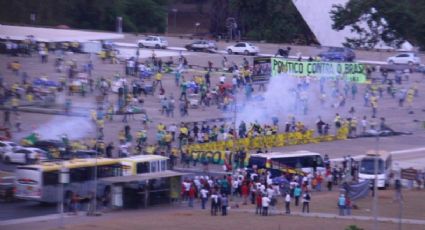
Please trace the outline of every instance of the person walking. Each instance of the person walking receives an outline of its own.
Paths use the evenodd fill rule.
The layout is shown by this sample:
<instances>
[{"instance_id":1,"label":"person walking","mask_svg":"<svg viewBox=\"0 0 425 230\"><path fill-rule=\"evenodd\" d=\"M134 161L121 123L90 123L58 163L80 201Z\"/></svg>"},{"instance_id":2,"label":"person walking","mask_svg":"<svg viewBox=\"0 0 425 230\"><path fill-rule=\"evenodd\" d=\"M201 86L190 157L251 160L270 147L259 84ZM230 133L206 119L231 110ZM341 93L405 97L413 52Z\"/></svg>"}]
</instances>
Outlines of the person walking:
<instances>
[{"instance_id":1,"label":"person walking","mask_svg":"<svg viewBox=\"0 0 425 230\"><path fill-rule=\"evenodd\" d=\"M268 211L269 205L271 201L270 198L265 195L263 195L262 200L262 214L263 216L267 216L268 215Z\"/></svg>"},{"instance_id":2,"label":"person walking","mask_svg":"<svg viewBox=\"0 0 425 230\"><path fill-rule=\"evenodd\" d=\"M188 196L189 194L189 200L188 205L189 207L193 207L193 203L196 193L195 185L193 184L192 184L189 190Z\"/></svg>"},{"instance_id":3,"label":"person walking","mask_svg":"<svg viewBox=\"0 0 425 230\"><path fill-rule=\"evenodd\" d=\"M345 214L345 209L346 201L345 196L344 194L340 194L339 199L338 197L338 202L339 214L340 216L344 216Z\"/></svg>"},{"instance_id":4,"label":"person walking","mask_svg":"<svg viewBox=\"0 0 425 230\"><path fill-rule=\"evenodd\" d=\"M227 216L228 202L229 202L228 199L227 195L224 193L223 192L221 199L222 217L223 216Z\"/></svg>"},{"instance_id":5,"label":"person walking","mask_svg":"<svg viewBox=\"0 0 425 230\"><path fill-rule=\"evenodd\" d=\"M218 211L219 203L219 198L216 192L213 192L211 196L211 216L216 216Z\"/></svg>"},{"instance_id":6,"label":"person walking","mask_svg":"<svg viewBox=\"0 0 425 230\"><path fill-rule=\"evenodd\" d=\"M294 189L294 190L295 206L299 206L299 199L301 195L302 191L300 186L298 184Z\"/></svg>"},{"instance_id":7,"label":"person walking","mask_svg":"<svg viewBox=\"0 0 425 230\"><path fill-rule=\"evenodd\" d=\"M203 186L200 192L201 198L201 205L202 209L205 209L205 206L208 199L208 193L209 193L207 189L204 187Z\"/></svg>"},{"instance_id":8,"label":"person walking","mask_svg":"<svg viewBox=\"0 0 425 230\"><path fill-rule=\"evenodd\" d=\"M286 192L285 199L285 212L286 214L290 214L290 209L291 197L289 193L290 192Z\"/></svg>"},{"instance_id":9,"label":"person walking","mask_svg":"<svg viewBox=\"0 0 425 230\"><path fill-rule=\"evenodd\" d=\"M262 196L260 192L257 192L256 197L256 209L255 214L263 215L262 214Z\"/></svg>"},{"instance_id":10,"label":"person walking","mask_svg":"<svg viewBox=\"0 0 425 230\"><path fill-rule=\"evenodd\" d=\"M311 197L309 191L306 191L303 195L303 202L302 200L303 204L302 210L303 214L305 212L309 213L309 204L311 200Z\"/></svg>"},{"instance_id":11,"label":"person walking","mask_svg":"<svg viewBox=\"0 0 425 230\"><path fill-rule=\"evenodd\" d=\"M346 196L345 203L345 215L349 216L350 214L351 216L351 208L352 210L351 204L351 200L349 196Z\"/></svg>"},{"instance_id":12,"label":"person walking","mask_svg":"<svg viewBox=\"0 0 425 230\"><path fill-rule=\"evenodd\" d=\"M87 211L86 215L89 216L94 216L95 214L95 201L94 192L90 192L88 198L88 202Z\"/></svg>"}]
</instances>

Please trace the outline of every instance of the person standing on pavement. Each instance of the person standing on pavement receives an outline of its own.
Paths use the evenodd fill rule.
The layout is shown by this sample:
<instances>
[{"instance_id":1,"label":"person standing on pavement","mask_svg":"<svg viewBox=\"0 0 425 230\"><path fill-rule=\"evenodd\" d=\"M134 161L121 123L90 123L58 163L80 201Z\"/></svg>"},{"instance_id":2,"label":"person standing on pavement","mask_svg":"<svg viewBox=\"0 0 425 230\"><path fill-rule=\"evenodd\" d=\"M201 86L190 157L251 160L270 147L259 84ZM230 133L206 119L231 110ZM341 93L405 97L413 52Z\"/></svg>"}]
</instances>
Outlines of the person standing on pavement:
<instances>
[{"instance_id":1,"label":"person standing on pavement","mask_svg":"<svg viewBox=\"0 0 425 230\"><path fill-rule=\"evenodd\" d=\"M285 199L285 212L286 214L290 214L290 209L291 197L289 193L290 192L286 192Z\"/></svg>"},{"instance_id":2,"label":"person standing on pavement","mask_svg":"<svg viewBox=\"0 0 425 230\"><path fill-rule=\"evenodd\" d=\"M188 206L191 207L193 207L193 203L196 193L195 185L193 183L190 187L188 194L189 198Z\"/></svg>"},{"instance_id":3,"label":"person standing on pavement","mask_svg":"<svg viewBox=\"0 0 425 230\"><path fill-rule=\"evenodd\" d=\"M301 196L302 191L300 186L298 184L294 189L295 207L296 206L300 205L299 204L299 199Z\"/></svg>"},{"instance_id":4,"label":"person standing on pavement","mask_svg":"<svg viewBox=\"0 0 425 230\"><path fill-rule=\"evenodd\" d=\"M208 193L209 193L207 189L205 187L201 187L203 188L200 190L201 201L201 205L202 209L205 209L205 206L208 199Z\"/></svg>"},{"instance_id":5,"label":"person standing on pavement","mask_svg":"<svg viewBox=\"0 0 425 230\"><path fill-rule=\"evenodd\" d=\"M303 214L305 212L309 213L309 204L311 200L311 197L309 191L307 190L303 195L303 201L302 199L303 205L302 210Z\"/></svg>"},{"instance_id":6,"label":"person standing on pavement","mask_svg":"<svg viewBox=\"0 0 425 230\"><path fill-rule=\"evenodd\" d=\"M94 216L95 214L95 201L94 192L90 192L88 197L88 201L87 214L85 215L90 216Z\"/></svg>"},{"instance_id":7,"label":"person standing on pavement","mask_svg":"<svg viewBox=\"0 0 425 230\"><path fill-rule=\"evenodd\" d=\"M256 209L255 214L263 215L262 214L262 196L260 192L257 192L256 197Z\"/></svg>"},{"instance_id":8,"label":"person standing on pavement","mask_svg":"<svg viewBox=\"0 0 425 230\"><path fill-rule=\"evenodd\" d=\"M351 204L351 200L348 195L347 197L346 195L345 204L345 215L349 216L350 214L351 216L351 207L352 209Z\"/></svg>"},{"instance_id":9,"label":"person standing on pavement","mask_svg":"<svg viewBox=\"0 0 425 230\"><path fill-rule=\"evenodd\" d=\"M271 201L271 199L265 195L263 195L262 200L262 214L263 216L267 216L268 215L268 211L269 205Z\"/></svg>"},{"instance_id":10,"label":"person standing on pavement","mask_svg":"<svg viewBox=\"0 0 425 230\"><path fill-rule=\"evenodd\" d=\"M219 198L217 193L215 192L213 192L211 196L211 214L212 216L216 216L217 214L218 209L219 205Z\"/></svg>"},{"instance_id":11,"label":"person standing on pavement","mask_svg":"<svg viewBox=\"0 0 425 230\"><path fill-rule=\"evenodd\" d=\"M340 194L339 199L338 197L338 202L339 214L340 216L344 216L345 214L345 209L346 201L345 196L344 194Z\"/></svg>"},{"instance_id":12,"label":"person standing on pavement","mask_svg":"<svg viewBox=\"0 0 425 230\"><path fill-rule=\"evenodd\" d=\"M223 193L221 197L221 204L222 212L222 216L227 216L227 211L229 202L228 199L227 194Z\"/></svg>"}]
</instances>

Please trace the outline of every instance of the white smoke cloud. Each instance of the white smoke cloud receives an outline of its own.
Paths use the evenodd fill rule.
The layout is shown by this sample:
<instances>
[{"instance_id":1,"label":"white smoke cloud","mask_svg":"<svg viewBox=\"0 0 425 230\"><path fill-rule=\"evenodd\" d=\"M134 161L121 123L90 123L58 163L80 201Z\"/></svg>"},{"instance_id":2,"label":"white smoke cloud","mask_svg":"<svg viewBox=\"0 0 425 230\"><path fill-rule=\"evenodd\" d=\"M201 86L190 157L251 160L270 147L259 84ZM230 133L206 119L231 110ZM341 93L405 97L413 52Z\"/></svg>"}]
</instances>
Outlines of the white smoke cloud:
<instances>
[{"instance_id":1,"label":"white smoke cloud","mask_svg":"<svg viewBox=\"0 0 425 230\"><path fill-rule=\"evenodd\" d=\"M285 75L271 77L264 93L258 93L258 85L254 86L255 91L253 97L261 95L263 100L258 100L254 99L250 101L245 101L245 98L238 99L238 103L242 108L236 115L236 124L238 125L241 121L245 121L248 124L256 121L262 124L271 124L273 116L279 118L279 123L282 124L289 119L289 116L295 116L299 120L306 122L315 121L318 117L318 116L331 118L334 114L334 110L330 109L330 102L322 106L320 102L320 93L319 82L313 79L310 83L309 89L304 92L304 97L307 99L308 111L306 115L304 115L299 103L297 105L299 109L295 110L295 101L296 95L294 91L300 81L298 78ZM328 91L327 93L328 101L330 96Z\"/></svg>"},{"instance_id":2,"label":"white smoke cloud","mask_svg":"<svg viewBox=\"0 0 425 230\"><path fill-rule=\"evenodd\" d=\"M61 136L65 134L71 139L79 139L91 136L91 137L95 136L95 130L96 132L95 126L92 122L89 117L82 117L60 116L56 116L46 123L40 125L35 131L35 132L39 134L42 139L57 139L61 137Z\"/></svg>"}]
</instances>

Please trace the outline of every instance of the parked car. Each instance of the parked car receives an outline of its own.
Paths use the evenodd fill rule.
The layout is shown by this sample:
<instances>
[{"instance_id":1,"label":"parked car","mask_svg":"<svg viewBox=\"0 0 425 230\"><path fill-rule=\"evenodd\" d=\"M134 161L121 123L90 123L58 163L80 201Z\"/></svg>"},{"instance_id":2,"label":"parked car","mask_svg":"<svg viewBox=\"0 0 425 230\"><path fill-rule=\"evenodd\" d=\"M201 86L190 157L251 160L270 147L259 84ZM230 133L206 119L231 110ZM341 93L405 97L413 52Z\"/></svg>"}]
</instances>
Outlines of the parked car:
<instances>
[{"instance_id":1,"label":"parked car","mask_svg":"<svg viewBox=\"0 0 425 230\"><path fill-rule=\"evenodd\" d=\"M37 140L31 147L42 149L50 154L48 155L54 158L62 158L66 152L66 146L63 141L59 140Z\"/></svg>"},{"instance_id":2,"label":"parked car","mask_svg":"<svg viewBox=\"0 0 425 230\"><path fill-rule=\"evenodd\" d=\"M168 43L163 37L155 36L149 36L144 39L139 40L138 43L138 45L140 48L147 47L160 49L158 48L167 48L168 44Z\"/></svg>"},{"instance_id":3,"label":"parked car","mask_svg":"<svg viewBox=\"0 0 425 230\"><path fill-rule=\"evenodd\" d=\"M425 74L425 65L420 65L415 69L416 71L417 72L424 74Z\"/></svg>"},{"instance_id":4,"label":"parked car","mask_svg":"<svg viewBox=\"0 0 425 230\"><path fill-rule=\"evenodd\" d=\"M12 148L19 146L15 143L10 141L0 141L0 153L3 152L8 151L14 149Z\"/></svg>"},{"instance_id":5,"label":"parked car","mask_svg":"<svg viewBox=\"0 0 425 230\"><path fill-rule=\"evenodd\" d=\"M76 150L78 151L74 151L69 155L69 159L78 158L95 158L97 156L101 156L101 154L100 153L95 151L96 150Z\"/></svg>"},{"instance_id":6,"label":"parked car","mask_svg":"<svg viewBox=\"0 0 425 230\"><path fill-rule=\"evenodd\" d=\"M190 51L202 51L211 52L215 50L217 50L217 46L215 42L213 41L202 40L198 40L186 45L185 48Z\"/></svg>"},{"instance_id":7,"label":"parked car","mask_svg":"<svg viewBox=\"0 0 425 230\"><path fill-rule=\"evenodd\" d=\"M228 53L229 54L235 53L247 55L255 55L259 53L259 49L258 47L246 42L240 42L232 46L227 47L226 50Z\"/></svg>"},{"instance_id":8,"label":"parked car","mask_svg":"<svg viewBox=\"0 0 425 230\"><path fill-rule=\"evenodd\" d=\"M398 64L419 65L421 62L420 58L418 57L416 53L402 53L395 56L392 56L387 59L387 62L390 64Z\"/></svg>"},{"instance_id":9,"label":"parked car","mask_svg":"<svg viewBox=\"0 0 425 230\"><path fill-rule=\"evenodd\" d=\"M356 57L355 53L352 49L345 47L331 47L326 51L324 51L318 54L318 55L322 60L327 61L354 61Z\"/></svg>"},{"instance_id":10,"label":"parked car","mask_svg":"<svg viewBox=\"0 0 425 230\"><path fill-rule=\"evenodd\" d=\"M46 151L37 148L17 147L13 149L13 150L5 152L3 155L3 161L6 163L11 163L30 164L39 161L47 160L47 155L48 155Z\"/></svg>"}]
</instances>

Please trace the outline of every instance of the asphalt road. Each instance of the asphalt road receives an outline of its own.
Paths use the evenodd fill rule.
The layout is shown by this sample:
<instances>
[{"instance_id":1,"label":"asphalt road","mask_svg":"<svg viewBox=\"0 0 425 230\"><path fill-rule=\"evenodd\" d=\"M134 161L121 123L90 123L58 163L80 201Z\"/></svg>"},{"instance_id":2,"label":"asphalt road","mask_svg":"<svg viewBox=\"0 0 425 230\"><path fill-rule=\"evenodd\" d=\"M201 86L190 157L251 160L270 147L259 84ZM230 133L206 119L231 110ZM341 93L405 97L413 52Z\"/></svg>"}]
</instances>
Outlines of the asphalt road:
<instances>
[{"instance_id":1,"label":"asphalt road","mask_svg":"<svg viewBox=\"0 0 425 230\"><path fill-rule=\"evenodd\" d=\"M15 201L13 202L4 202L0 203L0 220L6 220L18 218L24 218L28 217L39 216L56 213L58 209L56 204L47 205L45 204L41 204L37 202L23 201Z\"/></svg>"}]
</instances>

